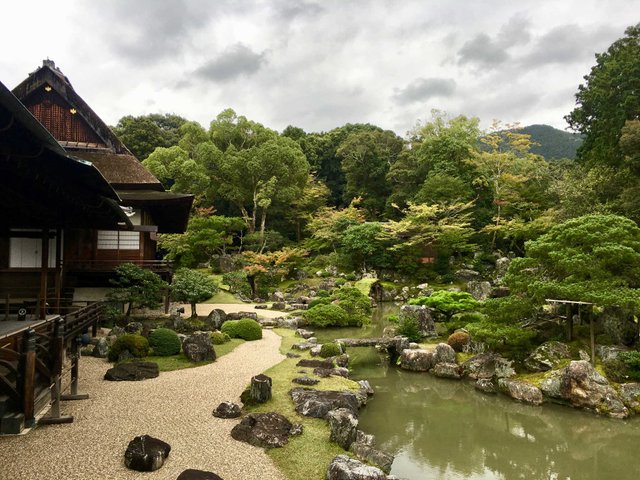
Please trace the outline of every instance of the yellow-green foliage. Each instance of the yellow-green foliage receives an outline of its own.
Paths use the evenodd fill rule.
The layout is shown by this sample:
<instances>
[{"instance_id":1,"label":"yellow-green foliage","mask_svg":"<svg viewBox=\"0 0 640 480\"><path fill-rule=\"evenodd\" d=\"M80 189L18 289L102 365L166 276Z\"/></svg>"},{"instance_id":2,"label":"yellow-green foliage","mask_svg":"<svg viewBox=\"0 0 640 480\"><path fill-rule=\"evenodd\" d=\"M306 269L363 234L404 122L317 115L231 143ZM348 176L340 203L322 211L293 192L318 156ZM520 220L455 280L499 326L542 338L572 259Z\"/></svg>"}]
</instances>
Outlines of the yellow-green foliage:
<instances>
[{"instance_id":1,"label":"yellow-green foliage","mask_svg":"<svg viewBox=\"0 0 640 480\"><path fill-rule=\"evenodd\" d=\"M262 327L257 321L248 318L244 318L239 320L231 320L224 322L221 328L222 333L227 335L232 338L240 338L248 341L257 340L262 338Z\"/></svg>"},{"instance_id":2,"label":"yellow-green foliage","mask_svg":"<svg viewBox=\"0 0 640 480\"><path fill-rule=\"evenodd\" d=\"M255 412L266 412L275 411L282 414L294 423L301 423L304 427L304 433L300 436L291 438L286 447L266 450L269 455L288 480L304 480L325 478L327 468L330 462L336 455L346 453L343 449L336 444L329 441L330 430L326 420L300 416L295 411L293 403L288 393L295 385L291 379L302 375L299 371L301 367L295 367L300 358L288 358L264 373L273 379L272 399L264 404L251 407L248 411ZM360 390L356 382L340 377L328 377L320 380L319 384L310 388L322 390ZM283 329L275 329L275 332L283 337L280 350L283 353L291 351L291 345L298 342L299 338L294 337L294 331ZM309 353L303 352L301 358L310 358Z\"/></svg>"},{"instance_id":3,"label":"yellow-green foliage","mask_svg":"<svg viewBox=\"0 0 640 480\"><path fill-rule=\"evenodd\" d=\"M119 356L123 351L128 350L131 355L135 357L140 358L147 356L149 353L149 343L147 339L141 335L135 334L124 334L117 338L109 349L108 358L111 361L117 361Z\"/></svg>"}]
</instances>

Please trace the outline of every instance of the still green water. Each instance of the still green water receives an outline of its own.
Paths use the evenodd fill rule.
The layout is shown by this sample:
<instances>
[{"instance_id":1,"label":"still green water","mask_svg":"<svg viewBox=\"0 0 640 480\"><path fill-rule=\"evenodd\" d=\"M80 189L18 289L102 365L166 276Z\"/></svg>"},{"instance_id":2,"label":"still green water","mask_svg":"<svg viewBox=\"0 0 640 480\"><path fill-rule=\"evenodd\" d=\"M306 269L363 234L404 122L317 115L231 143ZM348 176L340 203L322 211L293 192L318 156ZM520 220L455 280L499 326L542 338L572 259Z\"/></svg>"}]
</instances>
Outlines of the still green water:
<instances>
[{"instance_id":1,"label":"still green water","mask_svg":"<svg viewBox=\"0 0 640 480\"><path fill-rule=\"evenodd\" d=\"M368 379L376 393L360 414L360 429L375 435L378 447L395 455L391 473L408 480L438 479L503 479L640 480L640 420L621 421L603 418L567 407L552 405L534 407L521 404L501 396L483 394L475 390L470 382L438 379L430 375L404 371L388 364L373 348L353 348L349 350L353 379ZM317 333L320 341L341 337L378 336L383 329L382 312L377 311L371 326L365 329L329 330Z\"/></svg>"}]
</instances>

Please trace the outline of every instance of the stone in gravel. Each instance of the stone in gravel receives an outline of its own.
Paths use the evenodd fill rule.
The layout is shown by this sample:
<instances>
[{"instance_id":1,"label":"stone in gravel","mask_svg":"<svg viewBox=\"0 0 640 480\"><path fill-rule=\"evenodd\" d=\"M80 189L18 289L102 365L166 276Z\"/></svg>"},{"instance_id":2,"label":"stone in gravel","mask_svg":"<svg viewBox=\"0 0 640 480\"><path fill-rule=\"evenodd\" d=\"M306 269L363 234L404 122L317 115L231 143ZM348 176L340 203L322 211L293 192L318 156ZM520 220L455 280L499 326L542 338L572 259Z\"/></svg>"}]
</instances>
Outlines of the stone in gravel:
<instances>
[{"instance_id":1,"label":"stone in gravel","mask_svg":"<svg viewBox=\"0 0 640 480\"><path fill-rule=\"evenodd\" d=\"M286 306L287 305L283 302L273 302L271 308L273 310L285 310Z\"/></svg>"},{"instance_id":2,"label":"stone in gravel","mask_svg":"<svg viewBox=\"0 0 640 480\"><path fill-rule=\"evenodd\" d=\"M356 394L349 391L325 391L297 388L291 390L289 393L293 400L296 412L305 416L317 418L325 418L329 411L339 408L347 408L356 416L361 403Z\"/></svg>"},{"instance_id":3,"label":"stone in gravel","mask_svg":"<svg viewBox=\"0 0 640 480\"><path fill-rule=\"evenodd\" d=\"M321 381L310 377L306 376L303 377L297 377L292 380L292 382L298 384L308 386L316 385Z\"/></svg>"},{"instance_id":4,"label":"stone in gravel","mask_svg":"<svg viewBox=\"0 0 640 480\"><path fill-rule=\"evenodd\" d=\"M295 365L300 367L315 368L333 368L333 362L327 359L323 360L313 359L302 359Z\"/></svg>"},{"instance_id":5,"label":"stone in gravel","mask_svg":"<svg viewBox=\"0 0 640 480\"><path fill-rule=\"evenodd\" d=\"M213 412L214 417L227 419L232 418L237 418L241 416L241 410L240 406L232 402L228 401L223 401L225 402L220 403Z\"/></svg>"},{"instance_id":6,"label":"stone in gravel","mask_svg":"<svg viewBox=\"0 0 640 480\"><path fill-rule=\"evenodd\" d=\"M137 381L159 377L159 368L157 363L153 362L131 362L129 363L121 363L112 368L108 369L104 376L104 379L110 381Z\"/></svg>"},{"instance_id":7,"label":"stone in gravel","mask_svg":"<svg viewBox=\"0 0 640 480\"><path fill-rule=\"evenodd\" d=\"M178 476L176 480L224 480L219 476L212 472L205 471L192 469L189 469L184 471Z\"/></svg>"},{"instance_id":8,"label":"stone in gravel","mask_svg":"<svg viewBox=\"0 0 640 480\"><path fill-rule=\"evenodd\" d=\"M358 420L356 416L348 408L339 408L328 412L327 417L331 431L330 436L330 440L336 443L345 450L348 450L352 443L355 442L357 434Z\"/></svg>"},{"instance_id":9,"label":"stone in gravel","mask_svg":"<svg viewBox=\"0 0 640 480\"><path fill-rule=\"evenodd\" d=\"M125 464L128 469L144 472L149 472L157 470L163 465L171 450L170 445L163 441L147 435L143 435L134 438L129 444L125 452Z\"/></svg>"},{"instance_id":10,"label":"stone in gravel","mask_svg":"<svg viewBox=\"0 0 640 480\"><path fill-rule=\"evenodd\" d=\"M211 361L216 359L216 355L209 333L197 333L187 337L183 343L183 350L186 356L190 361L194 362Z\"/></svg>"},{"instance_id":11,"label":"stone in gravel","mask_svg":"<svg viewBox=\"0 0 640 480\"><path fill-rule=\"evenodd\" d=\"M223 310L219 309L213 309L204 320L204 325L206 329L215 330L219 330L224 322L225 322L227 318L227 314Z\"/></svg>"},{"instance_id":12,"label":"stone in gravel","mask_svg":"<svg viewBox=\"0 0 640 480\"><path fill-rule=\"evenodd\" d=\"M106 358L108 354L109 346L106 337L100 337L97 341L92 352L92 356L99 358Z\"/></svg>"},{"instance_id":13,"label":"stone in gravel","mask_svg":"<svg viewBox=\"0 0 640 480\"><path fill-rule=\"evenodd\" d=\"M245 318L249 318L257 321L258 320L258 316L256 312L233 312L227 314L227 320L237 320Z\"/></svg>"},{"instance_id":14,"label":"stone in gravel","mask_svg":"<svg viewBox=\"0 0 640 480\"><path fill-rule=\"evenodd\" d=\"M331 462L328 468L326 476L326 480L385 480L388 478L383 471L376 467L369 466L357 460L353 459L346 455L337 455Z\"/></svg>"},{"instance_id":15,"label":"stone in gravel","mask_svg":"<svg viewBox=\"0 0 640 480\"><path fill-rule=\"evenodd\" d=\"M264 304L258 304L260 305L255 305L254 308L257 309L267 309L268 307L268 305Z\"/></svg>"},{"instance_id":16,"label":"stone in gravel","mask_svg":"<svg viewBox=\"0 0 640 480\"><path fill-rule=\"evenodd\" d=\"M287 444L292 430L294 426L286 417L274 412L268 413L253 413L248 415L237 425L231 430L231 435L235 440L242 441L263 448L277 448L282 447ZM299 430L297 427L294 432Z\"/></svg>"},{"instance_id":17,"label":"stone in gravel","mask_svg":"<svg viewBox=\"0 0 640 480\"><path fill-rule=\"evenodd\" d=\"M349 372L347 368L339 367L334 368L315 368L313 371L314 374L322 378L326 378L332 376L340 376L346 378L349 376Z\"/></svg>"},{"instance_id":18,"label":"stone in gravel","mask_svg":"<svg viewBox=\"0 0 640 480\"><path fill-rule=\"evenodd\" d=\"M264 374L260 374L251 378L250 389L250 396L251 400L255 403L264 403L272 398L272 379Z\"/></svg>"}]
</instances>

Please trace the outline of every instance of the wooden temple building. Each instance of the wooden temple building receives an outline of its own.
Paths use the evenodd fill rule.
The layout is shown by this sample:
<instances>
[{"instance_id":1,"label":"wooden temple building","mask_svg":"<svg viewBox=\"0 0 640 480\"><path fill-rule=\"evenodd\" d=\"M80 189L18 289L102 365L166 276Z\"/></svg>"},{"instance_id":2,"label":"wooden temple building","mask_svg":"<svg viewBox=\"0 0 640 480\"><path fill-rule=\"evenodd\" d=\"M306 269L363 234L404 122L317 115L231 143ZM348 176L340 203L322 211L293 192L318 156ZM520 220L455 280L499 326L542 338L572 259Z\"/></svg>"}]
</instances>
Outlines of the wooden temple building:
<instances>
[{"instance_id":1,"label":"wooden temple building","mask_svg":"<svg viewBox=\"0 0 640 480\"><path fill-rule=\"evenodd\" d=\"M0 434L18 433L26 427L34 426L39 415L50 409L50 415L40 419L39 423L58 423L72 420L60 415L60 400L84 398L78 392L79 338L91 327L96 328L101 312L101 303L79 299L75 292L88 287L108 287L114 266L130 261L170 277L171 267L156 257L156 234L161 233L182 233L185 229L194 196L167 193L161 184L129 151L107 126L75 92L69 81L51 61L47 61L11 92L0 82ZM70 391L63 395L60 380L65 372L70 376ZM71 368L63 372L63 364L70 364Z\"/></svg>"}]
</instances>

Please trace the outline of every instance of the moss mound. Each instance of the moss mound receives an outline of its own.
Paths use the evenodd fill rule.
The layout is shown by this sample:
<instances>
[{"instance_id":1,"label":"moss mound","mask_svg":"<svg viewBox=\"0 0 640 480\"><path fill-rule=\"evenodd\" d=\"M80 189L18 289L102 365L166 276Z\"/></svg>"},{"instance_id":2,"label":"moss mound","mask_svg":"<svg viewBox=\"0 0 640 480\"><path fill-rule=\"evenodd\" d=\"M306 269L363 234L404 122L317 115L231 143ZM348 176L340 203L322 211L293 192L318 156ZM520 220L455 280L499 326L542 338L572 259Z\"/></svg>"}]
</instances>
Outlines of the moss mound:
<instances>
[{"instance_id":1,"label":"moss mound","mask_svg":"<svg viewBox=\"0 0 640 480\"><path fill-rule=\"evenodd\" d=\"M252 319L244 318L245 319L227 321L222 325L221 330L222 334L226 334L231 338L240 338L248 341L257 340L262 338L262 327L258 322Z\"/></svg>"},{"instance_id":2,"label":"moss mound","mask_svg":"<svg viewBox=\"0 0 640 480\"><path fill-rule=\"evenodd\" d=\"M181 350L181 342L176 332L167 328L158 328L149 334L149 345L153 350L153 354L159 356L169 356L179 354Z\"/></svg>"}]
</instances>

